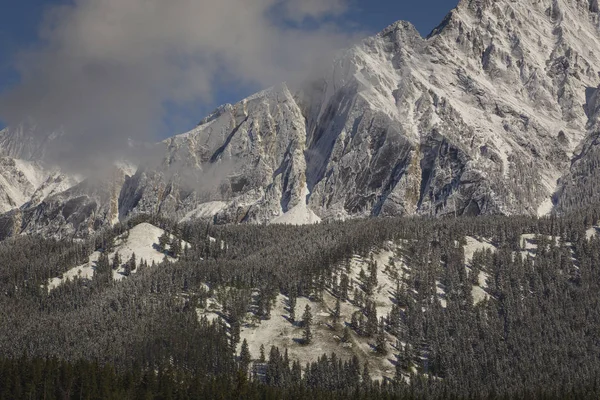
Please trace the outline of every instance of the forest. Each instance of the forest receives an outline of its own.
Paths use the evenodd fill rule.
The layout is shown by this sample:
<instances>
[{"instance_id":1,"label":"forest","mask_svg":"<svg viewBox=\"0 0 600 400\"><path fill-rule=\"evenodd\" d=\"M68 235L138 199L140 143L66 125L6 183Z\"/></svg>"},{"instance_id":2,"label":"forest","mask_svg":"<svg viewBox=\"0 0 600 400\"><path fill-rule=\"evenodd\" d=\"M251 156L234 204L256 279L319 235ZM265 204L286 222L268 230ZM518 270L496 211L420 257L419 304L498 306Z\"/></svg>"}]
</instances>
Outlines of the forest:
<instances>
[{"instance_id":1,"label":"forest","mask_svg":"<svg viewBox=\"0 0 600 400\"><path fill-rule=\"evenodd\" d=\"M251 398L272 399L418 398L439 399L537 399L600 398L600 236L588 233L600 218L600 205L594 204L565 215L541 218L493 216L434 219L420 217L362 219L305 226L269 225L218 225L197 221L180 224L155 216L137 216L84 241L67 238L60 240L31 236L13 238L0 243L0 399L134 399ZM366 360L329 352L304 365L290 357L286 348L268 347L253 355L239 333L250 315L259 320L269 320L277 297L284 296L303 333L300 345L310 345L316 328L311 307L294 307L301 298L317 304L327 295L337 299L330 320L343 331L341 341L361 337L373 338L373 357L390 357L394 366L393 376L375 379ZM94 250L107 256L116 238L142 222L149 222L190 245L162 238L157 245L166 255L162 263L100 258L93 279L72 279L49 291L47 281L84 262ZM358 280L349 279L348 264L354 255L368 258L370 251L392 242L401 247L405 273L397 274L389 314L377 315L372 295L379 279L376 268L367 268ZM487 239L496 250L477 250L466 268L465 249L468 237ZM210 319L198 312L217 296L222 296L221 318ZM487 298L474 303L472 289L481 271L485 273ZM117 282L109 277L114 263L128 263L128 278ZM522 234L533 235L536 245L535 256L523 252ZM351 305L358 311L341 327L339 308ZM179 258L168 263L166 253ZM436 289L440 284L445 288L443 296Z\"/></svg>"}]
</instances>

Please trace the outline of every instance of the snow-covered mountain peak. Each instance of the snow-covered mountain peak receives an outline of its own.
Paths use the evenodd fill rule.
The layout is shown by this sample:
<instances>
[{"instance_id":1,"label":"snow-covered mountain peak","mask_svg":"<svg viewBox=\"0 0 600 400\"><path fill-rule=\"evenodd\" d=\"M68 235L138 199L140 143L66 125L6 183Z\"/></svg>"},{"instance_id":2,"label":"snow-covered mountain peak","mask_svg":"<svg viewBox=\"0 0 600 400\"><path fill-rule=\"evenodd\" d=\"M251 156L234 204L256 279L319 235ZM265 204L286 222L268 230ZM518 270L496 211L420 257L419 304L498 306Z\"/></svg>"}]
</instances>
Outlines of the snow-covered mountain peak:
<instances>
[{"instance_id":1,"label":"snow-covered mountain peak","mask_svg":"<svg viewBox=\"0 0 600 400\"><path fill-rule=\"evenodd\" d=\"M408 21L401 20L390 25L375 36L375 38L379 38L401 44L405 44L411 47L417 47L424 40L414 25Z\"/></svg>"},{"instance_id":2,"label":"snow-covered mountain peak","mask_svg":"<svg viewBox=\"0 0 600 400\"><path fill-rule=\"evenodd\" d=\"M156 147L161 153L153 163L117 180L102 194L74 189L26 213L29 227L43 225L56 229L56 223L44 219L62 202L74 201L78 204L76 218L80 226L94 226L141 213L162 214L181 220L195 217L210 218L215 222L266 222L301 214L311 216L311 220L380 215L417 214L433 215L498 213L509 214L535 214L552 209L551 197L557 188L557 179L570 170L572 158L591 146L597 111L597 88L600 84L600 33L597 2L585 0L463 0L426 39L409 22L397 21L378 34L337 53L326 72L292 91L284 83L257 93L234 104L221 105L191 131L165 140Z\"/></svg>"}]
</instances>

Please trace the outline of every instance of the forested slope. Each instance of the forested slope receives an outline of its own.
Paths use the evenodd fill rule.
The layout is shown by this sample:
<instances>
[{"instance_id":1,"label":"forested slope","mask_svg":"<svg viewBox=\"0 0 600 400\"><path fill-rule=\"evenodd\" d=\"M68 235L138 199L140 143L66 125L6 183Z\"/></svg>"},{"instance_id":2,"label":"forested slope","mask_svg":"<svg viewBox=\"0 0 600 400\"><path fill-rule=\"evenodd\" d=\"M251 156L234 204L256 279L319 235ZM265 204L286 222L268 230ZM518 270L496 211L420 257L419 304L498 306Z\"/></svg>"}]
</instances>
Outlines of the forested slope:
<instances>
[{"instance_id":1,"label":"forested slope","mask_svg":"<svg viewBox=\"0 0 600 400\"><path fill-rule=\"evenodd\" d=\"M562 218L490 217L441 219L385 218L319 224L312 226L214 226L196 222L179 225L167 220L141 216L85 242L58 241L25 236L0 243L0 353L3 360L2 387L21 387L22 398L38 396L40 374L31 379L29 369L43 370L48 363L67 369L82 364L102 375L108 367L128 398L143 379L169 379L182 399L193 384L200 393L220 381L224 392L235 389L240 379L257 393L274 393L276 399L292 388L302 387L305 394L322 391L329 396L362 393L366 396L469 397L519 396L575 394L597 398L600 366L600 239L591 228L599 219L600 207L592 206ZM137 265L137 272L120 281L112 279L112 268L97 270L92 279L67 280L48 292L48 280L84 262L95 251L110 252L114 239L143 222L153 224L190 243L179 250L179 261ZM285 346L270 348L271 343L252 342L252 329L264 329L279 318L290 333ZM56 385L76 385L62 375L54 380ZM388 260L376 258L384 248L391 255ZM297 359L296 353L315 354L311 359ZM304 316L307 303L311 308L311 319ZM162 243L166 257L174 250ZM304 335L308 319L310 335ZM262 343L264 351L254 351Z\"/></svg>"}]
</instances>

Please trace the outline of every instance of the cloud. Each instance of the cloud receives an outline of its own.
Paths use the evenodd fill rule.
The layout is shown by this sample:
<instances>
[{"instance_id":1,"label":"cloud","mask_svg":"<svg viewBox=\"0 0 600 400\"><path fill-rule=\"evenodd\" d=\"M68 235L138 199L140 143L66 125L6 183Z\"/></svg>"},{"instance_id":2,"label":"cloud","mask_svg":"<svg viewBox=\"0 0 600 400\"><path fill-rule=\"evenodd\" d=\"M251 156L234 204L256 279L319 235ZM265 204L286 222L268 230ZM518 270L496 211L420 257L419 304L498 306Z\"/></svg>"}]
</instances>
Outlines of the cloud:
<instances>
[{"instance_id":1,"label":"cloud","mask_svg":"<svg viewBox=\"0 0 600 400\"><path fill-rule=\"evenodd\" d=\"M333 51L347 44L348 36L334 21L347 10L346 0L74 0L71 4L55 6L48 11L40 31L40 43L34 48L21 51L15 59L15 68L21 77L20 83L0 96L0 118L13 125L29 118L35 120L42 134L59 129L66 131L54 158L80 164L126 148L127 139L149 140L161 132L166 103L183 105L200 100L209 104L220 83L266 86L303 74ZM308 19L312 21L310 28L284 21L302 22Z\"/></svg>"}]
</instances>

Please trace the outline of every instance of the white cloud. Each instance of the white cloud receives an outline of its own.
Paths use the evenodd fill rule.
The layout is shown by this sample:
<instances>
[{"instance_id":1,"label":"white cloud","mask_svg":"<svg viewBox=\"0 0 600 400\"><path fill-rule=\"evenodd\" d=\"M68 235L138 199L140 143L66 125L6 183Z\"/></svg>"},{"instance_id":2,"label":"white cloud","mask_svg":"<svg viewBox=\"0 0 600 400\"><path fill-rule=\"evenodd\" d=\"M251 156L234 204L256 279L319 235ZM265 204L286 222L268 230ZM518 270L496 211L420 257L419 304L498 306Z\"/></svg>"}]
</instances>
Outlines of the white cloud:
<instances>
[{"instance_id":1,"label":"white cloud","mask_svg":"<svg viewBox=\"0 0 600 400\"><path fill-rule=\"evenodd\" d=\"M159 130L163 115L165 102L184 103L200 99L209 101L216 90L215 81L232 79L243 84L270 85L305 72L331 51L345 45L348 38L331 20L325 24L322 19L343 14L347 9L346 0L75 0L73 5L50 8L41 30L42 45L20 53L15 65L22 78L21 83L0 97L0 117L12 124L30 116L46 129L64 126L74 152L87 155L122 148L126 138L145 139ZM281 21L301 21L306 19L316 21L310 30L290 27Z\"/></svg>"}]
</instances>

